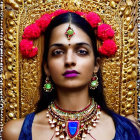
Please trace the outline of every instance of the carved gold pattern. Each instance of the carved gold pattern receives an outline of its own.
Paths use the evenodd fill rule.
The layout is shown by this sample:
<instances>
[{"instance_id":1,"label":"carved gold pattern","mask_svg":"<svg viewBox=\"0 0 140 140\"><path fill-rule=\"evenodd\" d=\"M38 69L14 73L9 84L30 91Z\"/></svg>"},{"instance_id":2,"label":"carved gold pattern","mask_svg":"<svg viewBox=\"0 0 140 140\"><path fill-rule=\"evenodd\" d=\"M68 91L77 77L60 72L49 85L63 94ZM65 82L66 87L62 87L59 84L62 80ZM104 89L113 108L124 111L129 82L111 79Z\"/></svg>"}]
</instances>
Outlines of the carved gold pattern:
<instances>
[{"instance_id":1,"label":"carved gold pattern","mask_svg":"<svg viewBox=\"0 0 140 140\"><path fill-rule=\"evenodd\" d=\"M127 1L119 0L64 0L66 1L58 0L4 0L4 21L3 25L4 31L4 86L3 85L4 93L3 95L4 99L4 122L7 122L8 120L23 117L27 114L33 111L37 102L39 98L39 86L41 74L41 61L43 36L35 41L39 49L38 55L32 59L27 59L23 58L19 52L19 43L21 39L23 31L25 27L32 23L43 14L47 12L50 13L58 9L76 10L83 11L94 11L100 15L102 19L105 23L110 24L115 31L115 39L118 49L115 57L101 59L101 68L103 79L103 84L105 97L107 102L108 106L116 112L124 116L126 115L133 114L137 117L137 89L136 91L137 82L136 84L137 78L138 50L137 27L136 29L137 24L136 20L138 7L137 6L138 0L125 0Z\"/></svg>"},{"instance_id":2,"label":"carved gold pattern","mask_svg":"<svg viewBox=\"0 0 140 140\"><path fill-rule=\"evenodd\" d=\"M2 134L3 128L4 122L3 124L4 120L4 106L3 91L3 46L4 48L3 41L3 25L2 27L3 23L3 15L4 17L3 12L4 14L3 7L3 1L0 1L0 10L1 8L0 13L0 18L1 16L0 25L0 139L2 139Z\"/></svg>"},{"instance_id":3,"label":"carved gold pattern","mask_svg":"<svg viewBox=\"0 0 140 140\"><path fill-rule=\"evenodd\" d=\"M139 50L138 55L138 71L137 80L137 84L138 98L138 111L137 109L138 115L138 120L140 123L140 0L138 3L138 19L137 17L138 21L137 19L138 23L138 46Z\"/></svg>"}]
</instances>

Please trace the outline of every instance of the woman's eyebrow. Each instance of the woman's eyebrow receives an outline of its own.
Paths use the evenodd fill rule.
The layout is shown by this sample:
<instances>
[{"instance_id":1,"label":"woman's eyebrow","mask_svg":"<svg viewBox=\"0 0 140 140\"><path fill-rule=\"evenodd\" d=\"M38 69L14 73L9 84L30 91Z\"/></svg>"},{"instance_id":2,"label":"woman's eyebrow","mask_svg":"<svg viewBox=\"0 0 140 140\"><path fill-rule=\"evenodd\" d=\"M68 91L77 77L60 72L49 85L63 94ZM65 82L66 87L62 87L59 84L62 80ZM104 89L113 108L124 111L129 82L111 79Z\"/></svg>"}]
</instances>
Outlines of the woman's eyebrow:
<instances>
[{"instance_id":1,"label":"woman's eyebrow","mask_svg":"<svg viewBox=\"0 0 140 140\"><path fill-rule=\"evenodd\" d=\"M76 43L77 46L81 46L85 45L91 48L91 45L85 42L79 42L81 43Z\"/></svg>"},{"instance_id":2,"label":"woman's eyebrow","mask_svg":"<svg viewBox=\"0 0 140 140\"><path fill-rule=\"evenodd\" d=\"M66 44L56 43L55 43L51 45L50 44L49 48L54 47L61 47L68 46ZM91 45L85 42L80 42L73 45L78 46L84 46L85 45L91 48ZM68 44L69 47L71 44Z\"/></svg>"},{"instance_id":3,"label":"woman's eyebrow","mask_svg":"<svg viewBox=\"0 0 140 140\"><path fill-rule=\"evenodd\" d=\"M51 45L50 44L49 48L54 47L62 47L66 45L59 43L55 43Z\"/></svg>"}]
</instances>

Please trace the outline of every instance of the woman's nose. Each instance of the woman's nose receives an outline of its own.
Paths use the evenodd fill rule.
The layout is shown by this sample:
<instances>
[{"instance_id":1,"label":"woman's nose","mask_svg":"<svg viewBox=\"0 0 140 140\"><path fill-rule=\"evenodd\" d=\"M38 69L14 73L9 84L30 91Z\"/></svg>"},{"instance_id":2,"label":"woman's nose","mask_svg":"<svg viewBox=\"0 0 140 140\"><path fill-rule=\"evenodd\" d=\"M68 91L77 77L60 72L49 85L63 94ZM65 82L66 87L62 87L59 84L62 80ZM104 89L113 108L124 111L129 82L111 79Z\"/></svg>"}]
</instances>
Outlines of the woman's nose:
<instances>
[{"instance_id":1,"label":"woman's nose","mask_svg":"<svg viewBox=\"0 0 140 140\"><path fill-rule=\"evenodd\" d=\"M77 65L76 64L75 56L73 51L72 50L68 50L65 57L65 67L69 67Z\"/></svg>"}]
</instances>

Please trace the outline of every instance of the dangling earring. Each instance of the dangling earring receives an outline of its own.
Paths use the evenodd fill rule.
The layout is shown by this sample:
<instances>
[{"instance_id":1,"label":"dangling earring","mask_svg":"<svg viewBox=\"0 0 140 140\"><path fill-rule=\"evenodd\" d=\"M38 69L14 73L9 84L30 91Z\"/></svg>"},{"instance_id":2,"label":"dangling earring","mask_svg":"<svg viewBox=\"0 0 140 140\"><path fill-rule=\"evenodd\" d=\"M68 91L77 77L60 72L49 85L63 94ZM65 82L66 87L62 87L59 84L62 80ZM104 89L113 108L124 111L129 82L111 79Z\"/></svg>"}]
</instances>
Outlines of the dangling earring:
<instances>
[{"instance_id":1,"label":"dangling earring","mask_svg":"<svg viewBox=\"0 0 140 140\"><path fill-rule=\"evenodd\" d=\"M53 88L53 86L50 80L49 81L49 77L46 77L45 83L43 88L45 91L46 92L51 92Z\"/></svg>"},{"instance_id":2,"label":"dangling earring","mask_svg":"<svg viewBox=\"0 0 140 140\"><path fill-rule=\"evenodd\" d=\"M98 86L99 85L98 78L96 74L93 75L95 76L93 76L89 85L89 88L93 90L95 90Z\"/></svg>"}]
</instances>

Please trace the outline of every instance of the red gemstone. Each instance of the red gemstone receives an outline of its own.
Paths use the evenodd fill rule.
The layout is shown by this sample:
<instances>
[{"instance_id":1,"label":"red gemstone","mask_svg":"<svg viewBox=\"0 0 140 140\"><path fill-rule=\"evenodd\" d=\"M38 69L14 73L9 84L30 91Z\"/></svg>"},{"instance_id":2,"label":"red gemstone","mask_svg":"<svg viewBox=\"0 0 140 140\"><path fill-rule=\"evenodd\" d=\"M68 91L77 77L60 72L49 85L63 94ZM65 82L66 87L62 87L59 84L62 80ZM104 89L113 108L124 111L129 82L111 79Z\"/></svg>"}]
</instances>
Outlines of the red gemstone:
<instances>
[{"instance_id":1,"label":"red gemstone","mask_svg":"<svg viewBox=\"0 0 140 140\"><path fill-rule=\"evenodd\" d=\"M99 110L101 108L99 104L97 107Z\"/></svg>"},{"instance_id":2,"label":"red gemstone","mask_svg":"<svg viewBox=\"0 0 140 140\"><path fill-rule=\"evenodd\" d=\"M84 125L85 124L81 124L82 129Z\"/></svg>"},{"instance_id":3,"label":"red gemstone","mask_svg":"<svg viewBox=\"0 0 140 140\"><path fill-rule=\"evenodd\" d=\"M92 80L95 81L96 79L96 77L93 77Z\"/></svg>"}]
</instances>

